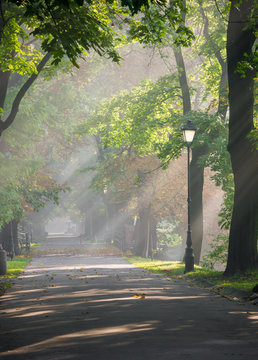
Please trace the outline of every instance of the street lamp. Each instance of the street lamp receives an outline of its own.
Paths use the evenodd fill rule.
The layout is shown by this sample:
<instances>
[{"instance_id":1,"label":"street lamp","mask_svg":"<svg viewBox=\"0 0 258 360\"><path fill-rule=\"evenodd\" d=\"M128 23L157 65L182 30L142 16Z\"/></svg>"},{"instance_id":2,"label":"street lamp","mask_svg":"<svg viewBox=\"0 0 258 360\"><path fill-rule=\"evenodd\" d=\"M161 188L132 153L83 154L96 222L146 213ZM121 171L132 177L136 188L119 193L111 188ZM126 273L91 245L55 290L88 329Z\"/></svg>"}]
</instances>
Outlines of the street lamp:
<instances>
[{"instance_id":1,"label":"street lamp","mask_svg":"<svg viewBox=\"0 0 258 360\"><path fill-rule=\"evenodd\" d=\"M183 137L185 142L187 146L187 156L188 178L188 200L187 198L188 206L188 223L187 236L185 254L185 273L192 271L194 271L194 257L192 245L191 232L191 203L190 180L190 147L193 141L195 135L196 129L196 128L193 123L189 120L187 122L182 129Z\"/></svg>"}]
</instances>

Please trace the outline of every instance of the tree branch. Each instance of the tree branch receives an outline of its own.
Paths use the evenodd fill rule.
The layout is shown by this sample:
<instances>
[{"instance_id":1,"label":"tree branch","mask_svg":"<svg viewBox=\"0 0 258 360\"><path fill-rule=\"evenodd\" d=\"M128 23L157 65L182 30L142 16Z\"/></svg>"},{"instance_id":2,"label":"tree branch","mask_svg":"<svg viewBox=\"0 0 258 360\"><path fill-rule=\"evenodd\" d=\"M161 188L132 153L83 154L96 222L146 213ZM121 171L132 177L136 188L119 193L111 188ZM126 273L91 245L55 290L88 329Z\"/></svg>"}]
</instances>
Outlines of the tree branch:
<instances>
[{"instance_id":1,"label":"tree branch","mask_svg":"<svg viewBox=\"0 0 258 360\"><path fill-rule=\"evenodd\" d=\"M17 94L13 102L11 110L9 115L5 121L1 121L0 126L0 137L2 133L2 132L8 128L13 122L18 112L20 103L23 98L30 87L34 82L37 78L39 74L42 70L51 57L52 55L50 52L46 54L38 65L37 68L37 73L33 73L21 88Z\"/></svg>"},{"instance_id":2,"label":"tree branch","mask_svg":"<svg viewBox=\"0 0 258 360\"><path fill-rule=\"evenodd\" d=\"M206 15L202 6L202 1L200 0L198 0L200 10L204 23L204 29L203 33L206 40L209 43L213 50L215 56L219 62L221 66L222 69L225 64L226 64L225 60L222 58L220 50L217 45L216 45L212 39L209 34L208 28L209 24L208 18Z\"/></svg>"}]
</instances>

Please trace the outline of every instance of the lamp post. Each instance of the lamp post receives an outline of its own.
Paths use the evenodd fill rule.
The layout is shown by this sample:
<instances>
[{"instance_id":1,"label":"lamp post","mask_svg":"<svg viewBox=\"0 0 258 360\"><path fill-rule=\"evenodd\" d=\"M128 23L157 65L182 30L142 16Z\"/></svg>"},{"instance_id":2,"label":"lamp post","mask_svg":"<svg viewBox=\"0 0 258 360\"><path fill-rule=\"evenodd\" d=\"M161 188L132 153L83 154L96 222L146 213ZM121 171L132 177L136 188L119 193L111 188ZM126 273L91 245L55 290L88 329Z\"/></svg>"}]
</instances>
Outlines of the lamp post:
<instances>
[{"instance_id":1,"label":"lamp post","mask_svg":"<svg viewBox=\"0 0 258 360\"><path fill-rule=\"evenodd\" d=\"M189 120L188 120L184 127L182 129L183 137L185 142L187 146L187 156L188 178L188 196L187 200L188 204L188 221L187 236L185 254L185 273L192 271L194 271L194 257L192 245L191 230L191 203L190 180L190 147L193 141L196 130L196 128L193 123Z\"/></svg>"}]
</instances>

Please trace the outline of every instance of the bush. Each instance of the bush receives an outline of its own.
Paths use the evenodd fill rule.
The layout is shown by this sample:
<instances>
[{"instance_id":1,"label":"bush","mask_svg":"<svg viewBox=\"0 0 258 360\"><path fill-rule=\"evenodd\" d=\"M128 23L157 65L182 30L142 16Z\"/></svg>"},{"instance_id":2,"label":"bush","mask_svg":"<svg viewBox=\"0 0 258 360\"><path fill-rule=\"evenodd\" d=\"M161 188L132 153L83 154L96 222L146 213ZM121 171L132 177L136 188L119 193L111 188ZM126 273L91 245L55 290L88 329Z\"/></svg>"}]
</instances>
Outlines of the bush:
<instances>
[{"instance_id":1,"label":"bush","mask_svg":"<svg viewBox=\"0 0 258 360\"><path fill-rule=\"evenodd\" d=\"M211 250L207 252L208 253L203 256L201 263L202 266L207 269L214 269L215 264L226 264L227 260L228 248L228 236L218 235L210 244Z\"/></svg>"}]
</instances>

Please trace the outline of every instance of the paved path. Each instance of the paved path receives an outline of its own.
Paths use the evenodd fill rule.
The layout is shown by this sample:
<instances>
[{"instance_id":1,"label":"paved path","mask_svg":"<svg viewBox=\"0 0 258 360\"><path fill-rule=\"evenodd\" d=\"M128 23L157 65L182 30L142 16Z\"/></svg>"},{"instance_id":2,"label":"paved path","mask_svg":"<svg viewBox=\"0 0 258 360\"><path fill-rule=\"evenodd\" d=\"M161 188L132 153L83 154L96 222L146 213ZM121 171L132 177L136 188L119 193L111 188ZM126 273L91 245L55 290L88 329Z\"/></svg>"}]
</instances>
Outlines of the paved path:
<instances>
[{"instance_id":1,"label":"paved path","mask_svg":"<svg viewBox=\"0 0 258 360\"><path fill-rule=\"evenodd\" d=\"M173 280L133 267L120 257L89 257L82 255L72 255L62 254L34 258L26 271L7 292L1 299L0 312L0 360L171 360L253 360L257 360L258 348L258 325L257 308L253 305L242 305L211 294L204 289L192 287L180 280ZM43 246L53 247L53 239ZM63 247L80 246L68 244Z\"/></svg>"}]
</instances>

